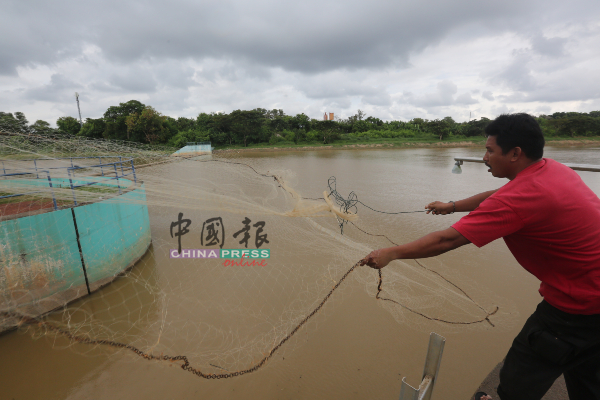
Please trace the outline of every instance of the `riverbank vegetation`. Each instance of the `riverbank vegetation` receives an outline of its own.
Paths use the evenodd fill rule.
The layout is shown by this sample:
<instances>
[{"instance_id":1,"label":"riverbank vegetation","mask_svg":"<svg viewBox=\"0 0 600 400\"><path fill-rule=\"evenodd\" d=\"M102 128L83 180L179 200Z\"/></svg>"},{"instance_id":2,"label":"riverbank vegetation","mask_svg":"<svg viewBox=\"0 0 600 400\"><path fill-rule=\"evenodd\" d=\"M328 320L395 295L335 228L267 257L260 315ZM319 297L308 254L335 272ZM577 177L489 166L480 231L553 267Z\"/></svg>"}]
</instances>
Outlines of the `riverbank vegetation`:
<instances>
[{"instance_id":1,"label":"riverbank vegetation","mask_svg":"<svg viewBox=\"0 0 600 400\"><path fill-rule=\"evenodd\" d=\"M330 145L335 146L355 146L384 144L391 145L405 145L409 143L478 143L482 141L484 128L490 121L486 117L458 123L452 117L430 120L415 118L408 121L385 121L372 116L367 116L360 110L348 119L324 120L311 118L305 114L287 115L280 109L268 110L260 108L252 110L236 110L230 113L201 113L195 118L180 117L176 119L162 114L152 107L135 100L109 107L101 118L87 118L82 125L76 118L69 116L60 117L56 122L57 128L53 128L48 122L39 120L30 125L23 112L10 113L0 112L0 131L46 135L74 135L92 138L100 138L152 144L161 144L179 148L190 142L211 142L216 149L251 147L298 147ZM552 140L582 138L594 140L600 138L600 110L588 113L562 112L537 117L547 139Z\"/></svg>"}]
</instances>

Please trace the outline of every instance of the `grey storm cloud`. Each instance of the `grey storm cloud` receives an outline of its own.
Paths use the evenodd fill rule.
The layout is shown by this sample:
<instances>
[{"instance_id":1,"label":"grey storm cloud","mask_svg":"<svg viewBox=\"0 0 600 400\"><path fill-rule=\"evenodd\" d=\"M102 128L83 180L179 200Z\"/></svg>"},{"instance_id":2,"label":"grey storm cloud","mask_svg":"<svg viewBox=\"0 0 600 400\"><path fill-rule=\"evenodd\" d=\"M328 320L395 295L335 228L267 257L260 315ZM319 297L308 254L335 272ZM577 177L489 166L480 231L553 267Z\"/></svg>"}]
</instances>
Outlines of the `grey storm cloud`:
<instances>
[{"instance_id":1,"label":"grey storm cloud","mask_svg":"<svg viewBox=\"0 0 600 400\"><path fill-rule=\"evenodd\" d=\"M514 102L538 102L543 101L550 102L573 101L577 100L582 101L588 101L596 99L600 99L600 86L593 84L589 82L598 82L600 79L600 71L587 71L578 73L575 71L570 74L563 75L564 79L551 85L540 85L534 90L527 92L518 92L502 97L503 101Z\"/></svg>"},{"instance_id":2,"label":"grey storm cloud","mask_svg":"<svg viewBox=\"0 0 600 400\"><path fill-rule=\"evenodd\" d=\"M184 89L194 84L193 78L195 73L194 69L190 67L171 60L170 61L154 67L155 79L159 80L162 84L175 88Z\"/></svg>"},{"instance_id":3,"label":"grey storm cloud","mask_svg":"<svg viewBox=\"0 0 600 400\"><path fill-rule=\"evenodd\" d=\"M84 93L90 112L99 113L108 106L135 98L147 104L164 107L161 112L192 116L198 112L229 111L239 108L276 107L291 113L336 108L336 115L352 114L358 104L371 115L391 117L397 111L441 117L440 112L468 113L468 104L490 113L502 108L500 102L531 102L588 101L590 105L600 98L595 83L600 52L594 45L600 37L600 3L596 0L541 0L519 1L443 0L411 1L308 0L303 2L274 0L134 1L101 0L83 1L8 0L3 2L0 23L0 111L39 110L41 116L55 119L52 109L71 110L74 90Z\"/></svg>"},{"instance_id":4,"label":"grey storm cloud","mask_svg":"<svg viewBox=\"0 0 600 400\"><path fill-rule=\"evenodd\" d=\"M157 83L152 73L145 69L137 69L135 70L129 70L124 73L118 73L111 76L107 82L112 85L125 91L136 93L143 93L154 92L156 89Z\"/></svg>"},{"instance_id":5,"label":"grey storm cloud","mask_svg":"<svg viewBox=\"0 0 600 400\"><path fill-rule=\"evenodd\" d=\"M387 106L391 104L391 97L384 87L380 86L376 87L355 81L345 81L328 75L300 83L299 88L308 98L315 99L324 99L333 101L338 105L349 105L353 97L361 97L363 103L381 106Z\"/></svg>"},{"instance_id":6,"label":"grey storm cloud","mask_svg":"<svg viewBox=\"0 0 600 400\"><path fill-rule=\"evenodd\" d=\"M486 99L487 100L493 101L494 99L493 93L490 91L484 91L482 94L482 98Z\"/></svg>"},{"instance_id":7,"label":"grey storm cloud","mask_svg":"<svg viewBox=\"0 0 600 400\"><path fill-rule=\"evenodd\" d=\"M472 94L466 93L462 93L456 97L455 102L457 104L466 105L475 104L479 102L470 95Z\"/></svg>"},{"instance_id":8,"label":"grey storm cloud","mask_svg":"<svg viewBox=\"0 0 600 400\"><path fill-rule=\"evenodd\" d=\"M24 98L30 100L43 100L50 101L63 100L72 95L73 88L81 88L81 86L75 83L61 74L56 73L51 76L49 84L38 86L25 91Z\"/></svg>"},{"instance_id":9,"label":"grey storm cloud","mask_svg":"<svg viewBox=\"0 0 600 400\"><path fill-rule=\"evenodd\" d=\"M427 6L409 0L392 2L328 1L283 2L238 0L192 2L180 0L165 2L118 1L112 0L86 2L76 1L51 2L40 0L10 1L3 8L2 29L6 34L0 40L0 73L13 73L18 65L54 62L67 54L75 53L87 44L97 45L111 59L127 62L137 59L159 57L178 59L215 57L220 58L243 58L259 64L281 67L287 70L311 73L343 68L379 67L395 63L406 64L411 51L418 51L440 40L452 30L471 23L493 27L503 20L505 26L516 24L526 14L535 10L534 2L506 1L502 2L467 0L456 2L430 0Z\"/></svg>"},{"instance_id":10,"label":"grey storm cloud","mask_svg":"<svg viewBox=\"0 0 600 400\"><path fill-rule=\"evenodd\" d=\"M436 91L419 96L410 95L406 97L407 102L419 107L431 107L448 106L454 103L455 101L454 95L457 93L458 89L456 84L449 80L444 80L437 83Z\"/></svg>"},{"instance_id":11,"label":"grey storm cloud","mask_svg":"<svg viewBox=\"0 0 600 400\"><path fill-rule=\"evenodd\" d=\"M462 93L457 95L458 91L458 86L453 82L449 80L444 80L437 83L435 91L426 93L422 95L415 95L411 93L407 93L403 96L403 100L407 103L421 108L442 107L454 105L469 105L478 103L478 100L474 99L470 93Z\"/></svg>"},{"instance_id":12,"label":"grey storm cloud","mask_svg":"<svg viewBox=\"0 0 600 400\"><path fill-rule=\"evenodd\" d=\"M272 75L269 69L263 66L246 62L238 64L231 61L231 59L223 62L211 63L212 65L204 66L201 71L197 71L197 76L212 82L216 82L220 80L225 80L233 82L247 79L268 80L270 79Z\"/></svg>"},{"instance_id":13,"label":"grey storm cloud","mask_svg":"<svg viewBox=\"0 0 600 400\"><path fill-rule=\"evenodd\" d=\"M492 82L502 83L508 87L516 91L525 92L533 90L538 86L533 76L529 65L532 61L531 55L526 52L516 52L514 57L510 64L492 78Z\"/></svg>"},{"instance_id":14,"label":"grey storm cloud","mask_svg":"<svg viewBox=\"0 0 600 400\"><path fill-rule=\"evenodd\" d=\"M549 38L540 35L536 35L532 40L532 49L539 54L551 57L560 57L565 55L565 47L569 39L557 37Z\"/></svg>"}]
</instances>

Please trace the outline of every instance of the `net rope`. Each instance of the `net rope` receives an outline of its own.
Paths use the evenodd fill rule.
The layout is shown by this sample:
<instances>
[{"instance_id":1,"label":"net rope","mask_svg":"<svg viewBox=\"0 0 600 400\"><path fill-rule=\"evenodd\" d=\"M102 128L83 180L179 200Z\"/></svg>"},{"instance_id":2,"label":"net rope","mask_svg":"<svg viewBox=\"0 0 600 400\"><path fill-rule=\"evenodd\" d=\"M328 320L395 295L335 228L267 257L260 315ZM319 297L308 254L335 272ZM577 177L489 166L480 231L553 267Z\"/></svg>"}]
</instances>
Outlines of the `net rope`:
<instances>
[{"instance_id":1,"label":"net rope","mask_svg":"<svg viewBox=\"0 0 600 400\"><path fill-rule=\"evenodd\" d=\"M0 157L6 170L28 172L18 179L0 179L0 193L20 194L40 180L38 171L49 170L53 179L75 179L84 185L75 191L67 185L40 190L26 199L0 205L0 222L13 221L15 216L47 209L34 204L47 204L53 195L60 211L73 207L74 194L79 205L92 205L147 206L152 234L152 248L132 267L115 273L113 282L73 302L55 304L54 311L41 315L35 313L39 300L26 285L38 284L41 291L68 277L60 268L60 259L46 259L40 265L29 263L13 248L0 249L3 263L0 278L0 314L4 320L38 338L58 336L68 339L70 349L75 344L128 350L145 359L181 363L181 368L207 380L229 378L252 372L264 366L275 353L294 346L291 339L301 330L317 329L318 322L315 316L333 308L342 299L350 277L399 322L420 329L431 329L432 324L464 326L496 326L512 311L499 312L500 301L454 273L443 272L443 264L431 269L415 259L417 266L395 261L382 271L358 266L358 261L374 248L381 247L381 239L396 244L378 221L363 218L360 228L357 224L360 205L383 215L417 213L380 211L359 200L354 191L345 199L338 191L335 177L330 178L322 197L305 197L301 193L317 190L322 183L298 181L294 172L280 167L276 160L225 156L172 157L173 149L101 140L86 140L75 137L44 137L3 132L0 126ZM172 248L177 248L177 240L168 229L176 220L178 212L190 220L197 231L179 236L184 248L200 248L197 234L203 220L215 216L222 218L229 248L243 248L242 234L232 241L232 232L241 228L244 219L261 222L268 234L272 268L224 267L221 260L174 260L169 257ZM74 161L80 167L66 174L59 168L71 165L74 156L81 157L130 157L140 182L127 183L131 175L121 179L124 187L85 185L109 175L86 160ZM140 199L130 195L140 189L142 180L146 198ZM33 171L28 159L45 160ZM119 235L107 228L104 239ZM25 263L28 269L26 275L20 272ZM250 239L248 249L258 248ZM12 207L12 214L1 212ZM252 228L253 239L259 236Z\"/></svg>"}]
</instances>

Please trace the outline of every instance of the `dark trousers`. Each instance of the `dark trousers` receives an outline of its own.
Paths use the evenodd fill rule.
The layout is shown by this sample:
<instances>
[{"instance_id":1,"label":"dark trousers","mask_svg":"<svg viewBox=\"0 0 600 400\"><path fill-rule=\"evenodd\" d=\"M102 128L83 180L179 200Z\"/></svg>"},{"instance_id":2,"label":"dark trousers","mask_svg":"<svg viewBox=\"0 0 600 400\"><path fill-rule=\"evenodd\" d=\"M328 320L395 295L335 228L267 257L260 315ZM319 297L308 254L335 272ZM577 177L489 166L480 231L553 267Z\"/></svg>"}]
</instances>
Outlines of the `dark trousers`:
<instances>
[{"instance_id":1,"label":"dark trousers","mask_svg":"<svg viewBox=\"0 0 600 400\"><path fill-rule=\"evenodd\" d=\"M542 301L515 339L507 355L500 373L500 383L497 392L502 400L540 400L559 376L564 374L570 400L583 400L600 399L600 315L578 315L566 313Z\"/></svg>"}]
</instances>

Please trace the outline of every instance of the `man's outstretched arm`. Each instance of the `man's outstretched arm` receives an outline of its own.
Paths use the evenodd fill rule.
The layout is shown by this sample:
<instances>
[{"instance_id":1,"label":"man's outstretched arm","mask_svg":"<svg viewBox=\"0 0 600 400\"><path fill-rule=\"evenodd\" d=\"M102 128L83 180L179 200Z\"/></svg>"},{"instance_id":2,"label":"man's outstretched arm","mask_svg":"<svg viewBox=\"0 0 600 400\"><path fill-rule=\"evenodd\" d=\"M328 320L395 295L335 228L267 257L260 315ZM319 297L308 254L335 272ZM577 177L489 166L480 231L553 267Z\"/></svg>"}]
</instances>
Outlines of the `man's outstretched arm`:
<instances>
[{"instance_id":1,"label":"man's outstretched arm","mask_svg":"<svg viewBox=\"0 0 600 400\"><path fill-rule=\"evenodd\" d=\"M421 238L406 244L388 248L379 249L372 252L361 261L361 265L367 265L373 268L379 269L384 267L390 262L397 259L409 259L424 258L436 256L470 243L471 242L451 227L445 230L433 232Z\"/></svg>"},{"instance_id":2,"label":"man's outstretched arm","mask_svg":"<svg viewBox=\"0 0 600 400\"><path fill-rule=\"evenodd\" d=\"M477 194L468 198L461 200L455 202L455 210L452 202L448 203L437 201L432 202L425 207L428 211L427 212L428 215L431 211L435 215L441 214L442 215L449 214L453 212L468 212L472 211L479 206L481 202L482 202L498 190L498 189Z\"/></svg>"}]
</instances>

